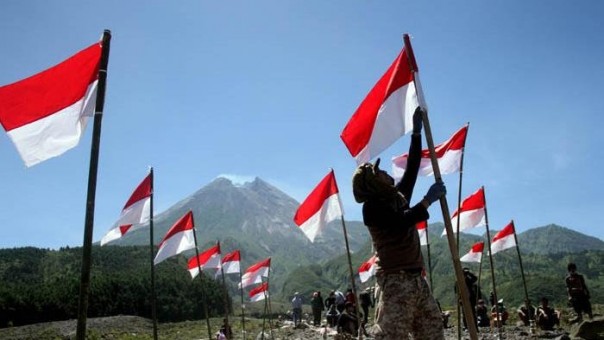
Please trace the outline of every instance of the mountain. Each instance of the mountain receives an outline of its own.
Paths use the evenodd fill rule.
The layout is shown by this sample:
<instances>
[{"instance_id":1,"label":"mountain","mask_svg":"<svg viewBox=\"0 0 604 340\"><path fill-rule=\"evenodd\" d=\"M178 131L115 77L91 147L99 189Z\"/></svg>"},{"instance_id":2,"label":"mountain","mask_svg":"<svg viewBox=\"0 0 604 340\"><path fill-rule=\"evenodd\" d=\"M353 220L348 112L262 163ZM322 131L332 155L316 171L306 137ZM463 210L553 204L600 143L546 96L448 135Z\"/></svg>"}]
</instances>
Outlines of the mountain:
<instances>
[{"instance_id":1,"label":"mountain","mask_svg":"<svg viewBox=\"0 0 604 340\"><path fill-rule=\"evenodd\" d=\"M273 186L258 178L253 181L238 186L228 179L219 177L190 196L178 202L164 212L154 215L154 243L158 243L177 219L184 215L189 210L193 211L200 250L208 248L219 239L223 254L239 248L242 253L242 270L259 260L271 257L271 269L275 285L282 281L284 274L299 266L311 264L345 253L345 245L341 221L334 221L327 226L323 236L311 243L293 222L293 217L299 205L297 201ZM366 228L359 222L347 222L346 226L351 250L355 252L369 237ZM148 245L148 229L144 228L133 232L114 244L118 245Z\"/></svg>"},{"instance_id":2,"label":"mountain","mask_svg":"<svg viewBox=\"0 0 604 340\"><path fill-rule=\"evenodd\" d=\"M546 226L530 229L518 235L518 241L523 252L541 254L564 253L574 253L586 250L604 250L604 241L554 224L551 224Z\"/></svg>"},{"instance_id":3,"label":"mountain","mask_svg":"<svg viewBox=\"0 0 604 340\"><path fill-rule=\"evenodd\" d=\"M600 240L554 224L542 227L531 229L517 235L521 256L523 270L529 297L536 302L544 295L561 307L566 304L566 292L564 284L566 265L570 262L576 262L580 272L585 275L590 291L601 291L604 287L604 249ZM341 255L326 262L298 268L289 274L283 285L282 295L296 291L308 296L315 290L326 292L335 289L343 290L351 286L347 258ZM427 247L422 247L426 268L429 262L432 271L433 293L443 306L455 306L454 285L455 277L447 238L440 236L444 228L442 222L429 224L430 256ZM504 298L508 306L518 306L524 299L524 288L517 250L512 248L493 255L498 297ZM488 296L492 288L492 277L489 258L484 255L482 263L462 263L462 267L468 267L476 274L481 274L482 293ZM371 256L371 245L369 241L358 251L352 255L352 265L356 275L359 266ZM463 256L474 243L483 240L485 236L461 233L459 255ZM604 303L604 297L592 297L593 303ZM356 277L356 289L367 287ZM574 245L559 245L570 241ZM374 284L375 278L368 282ZM492 230L491 237L497 232Z\"/></svg>"}]
</instances>

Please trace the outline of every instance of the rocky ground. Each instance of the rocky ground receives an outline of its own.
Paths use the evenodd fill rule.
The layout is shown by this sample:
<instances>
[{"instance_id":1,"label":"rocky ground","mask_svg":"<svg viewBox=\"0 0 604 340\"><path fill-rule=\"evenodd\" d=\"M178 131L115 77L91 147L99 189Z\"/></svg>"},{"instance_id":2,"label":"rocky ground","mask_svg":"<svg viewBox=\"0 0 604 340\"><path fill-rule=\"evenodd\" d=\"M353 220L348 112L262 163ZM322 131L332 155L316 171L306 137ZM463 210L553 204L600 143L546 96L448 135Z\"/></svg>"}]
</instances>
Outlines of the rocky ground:
<instances>
[{"instance_id":1,"label":"rocky ground","mask_svg":"<svg viewBox=\"0 0 604 340\"><path fill-rule=\"evenodd\" d=\"M604 339L604 317L599 316L590 321L585 321L580 324L574 324L567 328L551 332L542 332L532 335L527 327L506 326L500 330L480 329L477 339L504 339L508 340L525 339ZM152 324L150 320L133 316L116 316L101 318L90 318L87 323L88 339L152 339ZM12 340L31 339L41 340L50 339L75 339L76 320L63 321L0 329L0 339ZM337 339L335 330L328 328L315 327L304 324L300 327L295 329L289 321L282 322L274 321L272 335L268 330L268 323L264 323L266 327L265 339L283 339L302 340ZM208 339L207 330L205 320L160 324L158 331L159 338L174 340ZM246 328L249 332L245 339L261 339L262 327L262 319L246 320ZM449 340L458 339L457 328L453 327L445 330L445 338ZM217 319L211 319L212 329L217 330L221 320ZM235 326L235 339L243 339L242 331ZM471 339L465 330L461 335L461 339ZM372 337L363 337L368 340Z\"/></svg>"}]
</instances>

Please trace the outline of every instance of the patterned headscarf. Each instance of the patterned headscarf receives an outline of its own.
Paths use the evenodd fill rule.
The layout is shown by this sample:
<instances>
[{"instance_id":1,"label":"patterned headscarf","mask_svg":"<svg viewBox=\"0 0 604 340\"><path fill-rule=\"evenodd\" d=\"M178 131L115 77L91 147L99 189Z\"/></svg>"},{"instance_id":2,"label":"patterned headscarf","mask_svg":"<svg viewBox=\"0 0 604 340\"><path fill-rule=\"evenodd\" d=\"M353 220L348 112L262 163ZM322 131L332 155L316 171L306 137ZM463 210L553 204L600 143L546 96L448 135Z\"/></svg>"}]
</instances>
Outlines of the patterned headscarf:
<instances>
[{"instance_id":1,"label":"patterned headscarf","mask_svg":"<svg viewBox=\"0 0 604 340\"><path fill-rule=\"evenodd\" d=\"M379 157L375 164L367 163L363 163L356 169L352 179L353 193L355 200L359 203L363 203L369 200L381 200L391 203L395 209L403 208L407 203L407 202L403 195L397 190L395 186L384 181L378 178L378 173L383 170L379 170Z\"/></svg>"}]
</instances>

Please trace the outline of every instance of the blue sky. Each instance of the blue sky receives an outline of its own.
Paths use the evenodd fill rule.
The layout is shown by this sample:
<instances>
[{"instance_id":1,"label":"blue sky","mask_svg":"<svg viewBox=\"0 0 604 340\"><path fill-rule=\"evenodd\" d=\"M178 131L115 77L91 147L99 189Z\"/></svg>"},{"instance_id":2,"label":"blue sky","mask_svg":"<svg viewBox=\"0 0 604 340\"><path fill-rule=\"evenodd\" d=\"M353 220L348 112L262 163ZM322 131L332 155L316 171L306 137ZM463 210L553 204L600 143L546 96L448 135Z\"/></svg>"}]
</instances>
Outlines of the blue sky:
<instances>
[{"instance_id":1,"label":"blue sky","mask_svg":"<svg viewBox=\"0 0 604 340\"><path fill-rule=\"evenodd\" d=\"M329 170L334 167L348 219L361 219L361 207L353 201L349 184L355 164L338 135L368 91L400 52L403 33L411 33L436 144L442 142L465 123L470 122L464 167L463 198L485 185L490 228L501 229L513 218L518 231L554 223L604 240L601 218L603 179L603 117L604 3L596 0L575 2L565 1L321 1L33 1L5 0L0 7L0 84L8 84L48 68L96 41L107 28L113 33L102 135L93 240L98 241L119 215L122 206L152 165L155 170L155 209L157 214L225 173L241 180L258 176L301 201ZM28 246L51 248L82 245L92 123L78 146L63 155L26 169L5 133L0 136L0 248ZM458 175L446 175L449 205L453 211L457 204ZM403 138L381 154L383 160L407 151L409 138ZM434 179L420 177L413 200L419 200ZM431 222L442 221L438 205L431 208ZM195 217L202 229L204 216Z\"/></svg>"}]
</instances>

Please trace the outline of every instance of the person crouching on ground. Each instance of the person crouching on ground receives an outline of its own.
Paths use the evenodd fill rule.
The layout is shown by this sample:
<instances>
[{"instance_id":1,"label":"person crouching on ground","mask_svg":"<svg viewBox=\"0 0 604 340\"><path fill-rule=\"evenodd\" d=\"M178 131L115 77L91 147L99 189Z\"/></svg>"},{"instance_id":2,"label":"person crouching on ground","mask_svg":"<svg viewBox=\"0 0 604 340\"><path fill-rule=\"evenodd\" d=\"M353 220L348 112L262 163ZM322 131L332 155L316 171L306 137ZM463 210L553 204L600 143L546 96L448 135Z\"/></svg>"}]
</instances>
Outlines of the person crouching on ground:
<instances>
[{"instance_id":1,"label":"person crouching on ground","mask_svg":"<svg viewBox=\"0 0 604 340\"><path fill-rule=\"evenodd\" d=\"M422 112L419 107L413 115L413 132L411 138L407 168L401 180L395 185L394 180L389 174L379 168L379 158L374 164L364 163L357 168L353 177L353 193L356 201L363 204L363 220L369 231L378 257L376 274L379 291L379 301L375 315L375 324L372 330L375 339L407 339L410 333L414 339L444 339L443 325L439 309L427 283L420 274L424 266L416 224L429 218L428 207L447 193L443 183L434 183L420 202L412 207L409 206L420 166L421 148Z\"/></svg>"}]
</instances>

